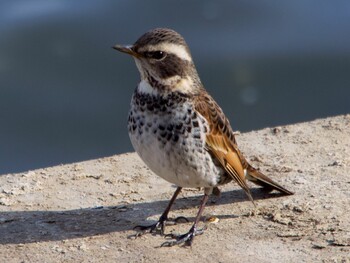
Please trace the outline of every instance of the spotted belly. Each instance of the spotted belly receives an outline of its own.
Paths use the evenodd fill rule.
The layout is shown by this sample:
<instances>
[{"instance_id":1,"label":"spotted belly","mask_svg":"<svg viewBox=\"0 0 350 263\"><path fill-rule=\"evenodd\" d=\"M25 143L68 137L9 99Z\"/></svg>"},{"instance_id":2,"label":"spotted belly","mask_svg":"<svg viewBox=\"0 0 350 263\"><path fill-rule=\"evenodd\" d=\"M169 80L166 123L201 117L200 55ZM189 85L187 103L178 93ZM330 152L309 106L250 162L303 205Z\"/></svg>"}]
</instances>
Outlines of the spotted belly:
<instances>
[{"instance_id":1,"label":"spotted belly","mask_svg":"<svg viewBox=\"0 0 350 263\"><path fill-rule=\"evenodd\" d=\"M168 106L164 112L159 111L155 113L151 111L141 108L140 105L134 104L131 109L128 122L129 134L133 147L142 159L154 173L173 184L183 187L214 187L221 183L224 171L214 163L211 156L205 149L205 134L208 130L208 126L205 119L194 111L191 107L189 103L184 103L171 110Z\"/></svg>"}]
</instances>

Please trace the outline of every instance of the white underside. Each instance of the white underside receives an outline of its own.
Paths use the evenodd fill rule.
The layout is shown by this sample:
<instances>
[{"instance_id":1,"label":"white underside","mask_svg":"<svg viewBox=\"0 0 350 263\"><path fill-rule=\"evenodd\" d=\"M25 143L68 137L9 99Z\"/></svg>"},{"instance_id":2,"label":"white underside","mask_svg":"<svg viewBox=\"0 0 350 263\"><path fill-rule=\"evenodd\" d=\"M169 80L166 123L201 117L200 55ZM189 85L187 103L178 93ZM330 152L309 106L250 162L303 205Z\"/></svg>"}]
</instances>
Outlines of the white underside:
<instances>
[{"instance_id":1,"label":"white underside","mask_svg":"<svg viewBox=\"0 0 350 263\"><path fill-rule=\"evenodd\" d=\"M165 144L159 141L159 136L153 132L152 128L147 131L144 128L141 135L137 132L129 133L132 144L135 150L151 170L159 176L168 181L178 186L185 187L203 187L210 188L216 186L218 176L223 173L222 169L215 166L210 155L204 148L205 142L204 134L201 138L202 143L201 154L197 145L191 134L186 138L180 137L177 143L171 143L171 140ZM162 122L175 123L181 121L190 104L186 104L171 115L162 118ZM159 121L159 115L147 114L142 114L142 120L146 123L154 123L154 127L158 127ZM203 123L200 122L198 129L203 130ZM147 86L142 86L141 88L146 91Z\"/></svg>"}]
</instances>

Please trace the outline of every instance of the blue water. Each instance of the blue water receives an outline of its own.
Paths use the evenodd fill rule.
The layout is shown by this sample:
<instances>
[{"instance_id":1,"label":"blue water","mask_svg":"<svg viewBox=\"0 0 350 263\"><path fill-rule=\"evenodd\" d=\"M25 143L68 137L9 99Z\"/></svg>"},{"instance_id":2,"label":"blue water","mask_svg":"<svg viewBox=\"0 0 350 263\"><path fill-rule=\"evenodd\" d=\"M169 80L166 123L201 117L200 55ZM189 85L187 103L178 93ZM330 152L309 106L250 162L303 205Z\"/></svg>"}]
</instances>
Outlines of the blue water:
<instances>
[{"instance_id":1,"label":"blue water","mask_svg":"<svg viewBox=\"0 0 350 263\"><path fill-rule=\"evenodd\" d=\"M141 34L152 28L161 26L175 29L185 37L190 47L203 83L225 111L235 130L246 131L340 114L350 113L350 1L252 1L128 1L104 0L100 1L38 0L1 0L0 5L0 174L24 171L30 169L112 155L132 150L127 134L126 119L131 95L139 78L134 62L130 58L111 49L111 45L133 43Z\"/></svg>"}]
</instances>

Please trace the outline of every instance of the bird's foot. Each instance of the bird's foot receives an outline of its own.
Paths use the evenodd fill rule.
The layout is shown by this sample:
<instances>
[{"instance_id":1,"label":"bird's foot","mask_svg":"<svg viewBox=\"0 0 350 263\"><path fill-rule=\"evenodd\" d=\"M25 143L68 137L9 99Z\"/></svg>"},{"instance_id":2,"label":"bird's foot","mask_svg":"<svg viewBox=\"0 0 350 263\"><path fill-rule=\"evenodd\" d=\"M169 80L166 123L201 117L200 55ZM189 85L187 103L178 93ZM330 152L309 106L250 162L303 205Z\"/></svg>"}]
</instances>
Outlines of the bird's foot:
<instances>
[{"instance_id":1,"label":"bird's foot","mask_svg":"<svg viewBox=\"0 0 350 263\"><path fill-rule=\"evenodd\" d=\"M164 235L165 226L167 222L172 222L172 224L176 224L182 222L188 222L190 221L186 218L181 216L176 218L173 220L169 220L168 217L162 215L156 223L151 225L146 226L142 225L138 225L134 227L134 230L139 231L133 236L138 237L139 237L147 233L150 233L156 235L156 234L163 235Z\"/></svg>"},{"instance_id":2,"label":"bird's foot","mask_svg":"<svg viewBox=\"0 0 350 263\"><path fill-rule=\"evenodd\" d=\"M194 238L195 236L200 235L204 233L205 228L201 229L197 229L196 225L195 225L191 227L191 229L186 233L181 235L171 234L166 235L166 237L171 239L175 239L176 240L164 242L161 246L162 247L171 247L175 245L179 245L183 244L185 246L191 246Z\"/></svg>"},{"instance_id":3,"label":"bird's foot","mask_svg":"<svg viewBox=\"0 0 350 263\"><path fill-rule=\"evenodd\" d=\"M134 231L135 229L137 232L135 235L135 237L139 237L147 233L156 234L154 235L158 234L163 235L164 233L166 218L161 217L155 224L144 226L146 225L138 225L134 227Z\"/></svg>"}]
</instances>

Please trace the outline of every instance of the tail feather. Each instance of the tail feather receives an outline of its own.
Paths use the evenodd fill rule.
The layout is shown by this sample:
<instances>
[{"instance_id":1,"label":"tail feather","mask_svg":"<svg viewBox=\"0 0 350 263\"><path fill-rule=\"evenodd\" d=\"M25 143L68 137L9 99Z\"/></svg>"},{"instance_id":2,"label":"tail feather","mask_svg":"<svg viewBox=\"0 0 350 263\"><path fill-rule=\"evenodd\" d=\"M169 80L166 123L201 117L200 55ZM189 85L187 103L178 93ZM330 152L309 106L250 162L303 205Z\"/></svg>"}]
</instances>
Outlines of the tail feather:
<instances>
[{"instance_id":1,"label":"tail feather","mask_svg":"<svg viewBox=\"0 0 350 263\"><path fill-rule=\"evenodd\" d=\"M247 169L247 171L246 178L250 181L256 184L261 186L268 191L276 190L280 192L289 195L295 194L294 193L286 189L262 173L256 169L249 165Z\"/></svg>"}]
</instances>

